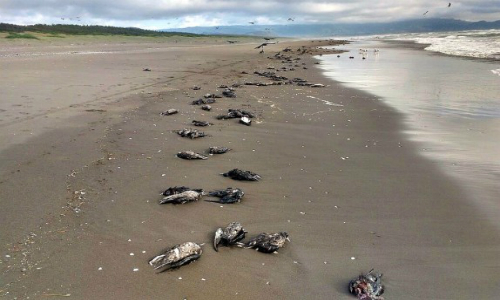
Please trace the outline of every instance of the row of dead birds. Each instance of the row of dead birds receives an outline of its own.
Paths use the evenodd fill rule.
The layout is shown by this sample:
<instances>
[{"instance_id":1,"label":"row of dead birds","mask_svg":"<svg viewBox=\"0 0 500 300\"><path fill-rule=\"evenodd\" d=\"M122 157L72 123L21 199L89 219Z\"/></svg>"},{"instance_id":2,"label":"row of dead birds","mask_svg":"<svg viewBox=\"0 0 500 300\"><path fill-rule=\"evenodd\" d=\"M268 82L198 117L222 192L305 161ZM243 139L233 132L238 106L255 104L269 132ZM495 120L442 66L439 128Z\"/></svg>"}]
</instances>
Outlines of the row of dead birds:
<instances>
[{"instance_id":1,"label":"row of dead birds","mask_svg":"<svg viewBox=\"0 0 500 300\"><path fill-rule=\"evenodd\" d=\"M225 246L229 247L234 246L242 248L253 249L265 253L276 253L278 249L284 246L289 237L286 232L281 232L269 234L267 233L261 233L246 242L241 242L245 237L247 232L239 222L232 222L224 228L218 228L214 234L213 245L214 250L218 252L220 246ZM160 272L172 269L177 268L200 258L203 251L202 245L192 242L187 242L175 246L168 249L161 254L151 259L148 263Z\"/></svg>"},{"instance_id":2,"label":"row of dead birds","mask_svg":"<svg viewBox=\"0 0 500 300\"><path fill-rule=\"evenodd\" d=\"M220 245L255 249L262 252L269 253L275 252L289 240L287 232L281 232L270 234L262 233L245 243L241 242L245 237L246 232L240 223L232 222L226 227L217 229L213 243L214 248L217 252ZM201 257L202 251L201 245L193 242L186 242L171 247L149 261L150 265L161 272L180 267ZM207 194L203 189L191 188L184 186L167 188L162 194L163 198L158 203L163 204L183 204L197 201ZM228 204L240 202L245 194L242 189L229 187L225 189L210 191L207 195L218 198L218 200L206 200L204 201ZM249 126L254 115L250 112L238 109L229 109L227 114L215 117L220 120L239 118L241 123ZM220 86L225 88L223 95L207 94L203 98L193 101L191 105L199 105L203 107L216 102L215 98L230 97L236 97L233 87ZM220 175L236 180L257 181L262 177L254 172L237 169L233 169ZM207 136L204 132L189 128L185 128L175 132L183 137L187 137L192 139ZM182 151L177 153L177 157L188 160L199 159L208 159L205 155L191 151ZM222 154L232 150L226 147L209 147L208 154ZM210 122L193 120L192 125L201 127L213 125ZM160 114L165 115L172 115L179 112L175 109L170 109ZM199 87L194 87L193 90L199 90Z\"/></svg>"},{"instance_id":3,"label":"row of dead birds","mask_svg":"<svg viewBox=\"0 0 500 300\"><path fill-rule=\"evenodd\" d=\"M207 93L203 97L191 102L191 104L201 106L201 109L207 111L211 111L212 108L210 104L216 103L216 98L235 98L236 96L234 88L239 87L241 84L234 84L230 87L224 85L220 85L219 88L224 88L224 91L220 94ZM254 117L253 113L240 109L229 109L227 114L215 116L217 120L223 120L239 118L239 123L250 126ZM176 132L183 137L187 137L192 139L206 136L204 132L201 132L196 129L185 128ZM213 125L212 123L205 121L193 120L192 123L195 126L204 127ZM160 113L161 115L166 116L177 114L179 110L171 108ZM197 90L202 89L196 85L192 90Z\"/></svg>"},{"instance_id":4,"label":"row of dead birds","mask_svg":"<svg viewBox=\"0 0 500 300\"><path fill-rule=\"evenodd\" d=\"M219 120L223 120L234 119L238 118L240 123L249 127L252 123L252 119L255 116L250 112L244 110L238 109L228 109L228 113L223 115L215 116ZM208 136L203 132L196 129L189 128L185 128L180 130L174 131L182 137L186 137L192 139ZM193 120L192 123L194 126L201 127L211 126L212 123L205 121ZM165 112L161 114L167 114Z\"/></svg>"},{"instance_id":5,"label":"row of dead birds","mask_svg":"<svg viewBox=\"0 0 500 300\"><path fill-rule=\"evenodd\" d=\"M215 233L213 244L214 250L218 252L219 245L254 249L266 253L274 253L280 248L284 246L286 241L290 241L287 232L270 233L262 233L246 242L242 242L247 232L239 222L232 222L224 228L218 228ZM186 242L171 247L149 261L150 265L160 272L181 267L200 258L202 253L202 245L192 242ZM163 196L159 204L183 204L200 200L206 194L203 189L191 188L184 186L167 188L162 194ZM208 195L219 199L204 201L228 204L240 202L245 194L240 188L229 187L225 189L210 191ZM220 175L236 180L255 181L261 180L261 176L253 172L237 169L233 169ZM240 122L255 117L252 113L244 110L236 109L229 109L227 114L216 116L217 119L222 120L240 118ZM181 136L193 139L206 136L206 134L195 129L186 128L176 132ZM208 159L205 155L191 151L177 152L177 157L189 160L196 159ZM214 102L218 96L213 94L206 94L204 98L192 102L193 105L206 105ZM222 154L232 150L226 147L209 147L208 154ZM193 126L209 126L213 124L207 122L192 120ZM169 115L177 113L177 110L168 110L161 115ZM231 97L231 90L225 89L225 97Z\"/></svg>"},{"instance_id":6,"label":"row of dead birds","mask_svg":"<svg viewBox=\"0 0 500 300\"><path fill-rule=\"evenodd\" d=\"M207 156L193 151L187 150L189 151L184 151L178 152L176 156L183 159L190 160L200 159L204 160L209 158ZM213 146L208 149L208 151L209 155L222 154L223 154L231 150L230 148L217 146Z\"/></svg>"},{"instance_id":7,"label":"row of dead birds","mask_svg":"<svg viewBox=\"0 0 500 300\"><path fill-rule=\"evenodd\" d=\"M160 200L160 204L183 204L197 201L207 194L203 189L195 189L184 186L179 187L175 186L167 189L161 194L165 197ZM209 192L208 195L211 196L220 198L220 201L206 200L210 202L233 203L240 202L244 196L244 192L238 188L228 188L221 190L217 190ZM261 176L253 172L235 168L225 173L220 174L226 177L236 180L245 181L257 181L261 179Z\"/></svg>"},{"instance_id":8,"label":"row of dead birds","mask_svg":"<svg viewBox=\"0 0 500 300\"><path fill-rule=\"evenodd\" d=\"M169 188L162 193L163 197L159 202L161 204L183 204L197 201L202 199L203 196L207 195L203 189L195 189L183 186L178 187L177 186ZM230 188L232 187L221 190L217 190L211 191L207 194L210 196L220 198L217 201L213 200L205 200L211 202L216 202L226 204L241 202L242 199L245 193L241 189L237 188ZM259 175L253 174L257 177Z\"/></svg>"},{"instance_id":9,"label":"row of dead birds","mask_svg":"<svg viewBox=\"0 0 500 300\"><path fill-rule=\"evenodd\" d=\"M285 245L286 241L290 241L288 233L284 232L270 233L262 233L246 242L242 242L247 232L239 222L232 222L224 228L218 228L215 233L213 241L213 249L218 252L219 245L253 249L266 253L274 253ZM164 251L159 255L151 259L149 263L154 269L160 272L181 267L200 258L202 253L202 245L192 242L186 242L174 246ZM384 287L381 282L382 274L375 274L372 269L368 273L360 275L349 282L349 292L361 299L383 300ZM203 189L192 189L188 187L182 186L169 188L162 193L164 197L160 200L160 204L183 204L200 200L206 194ZM217 200L204 200L210 202L228 204L240 202L245 194L241 189L232 187L221 190L208 191L209 196L220 198ZM275 72L255 72L256 75L262 76L279 83L294 84L301 86L325 87L321 84L311 84L300 78L289 79L283 76L277 76ZM236 109L229 109L227 115L220 115L215 118L220 120L240 118L240 122L249 126L254 115L247 111ZM237 180L257 181L262 178L253 172L234 169L221 175ZM215 103L215 99L223 96L212 94L206 94L204 98L192 102L193 105L201 105L204 110L211 110L209 104ZM176 132L181 136L193 139L206 136L206 134L195 129L186 128ZM205 155L191 151L184 151L177 153L178 158L189 159L208 159ZM209 154L221 154L231 150L225 147L209 147ZM202 127L213 125L209 122L193 120L193 125ZM222 94L226 97L236 97L232 88L227 88ZM173 109L162 113L162 115L176 114L177 110ZM283 56L275 56L274 57L282 60ZM288 57L285 61L291 61Z\"/></svg>"}]
</instances>

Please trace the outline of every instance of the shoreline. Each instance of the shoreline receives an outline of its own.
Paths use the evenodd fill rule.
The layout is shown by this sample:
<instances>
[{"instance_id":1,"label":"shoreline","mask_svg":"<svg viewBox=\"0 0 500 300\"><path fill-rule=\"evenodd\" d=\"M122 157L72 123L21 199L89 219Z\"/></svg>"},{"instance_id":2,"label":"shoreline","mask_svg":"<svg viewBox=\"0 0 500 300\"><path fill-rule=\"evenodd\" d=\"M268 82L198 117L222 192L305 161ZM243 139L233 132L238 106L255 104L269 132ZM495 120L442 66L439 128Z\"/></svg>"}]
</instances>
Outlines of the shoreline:
<instances>
[{"instance_id":1,"label":"shoreline","mask_svg":"<svg viewBox=\"0 0 500 300\"><path fill-rule=\"evenodd\" d=\"M427 51L412 42L401 42L371 41L350 46L351 51L348 55L357 55L357 48L381 48L383 53L368 55L366 62L345 62L336 58L322 58L324 72L335 79L344 81L346 86L358 88L378 96L381 100L404 114L405 131L409 139L416 142L422 155L440 165L446 174L458 180L471 199L476 205L480 215L486 214L493 225L499 227L496 216L499 212L496 206L498 190L496 179L499 167L495 159L499 144L490 137L497 136L498 111L495 99L495 79L489 73L490 65L482 60L464 60L460 57L434 53ZM467 78L453 77L453 74L461 74L466 70L472 72ZM490 91L469 90L480 83ZM458 80L461 85L453 85Z\"/></svg>"},{"instance_id":2,"label":"shoreline","mask_svg":"<svg viewBox=\"0 0 500 300\"><path fill-rule=\"evenodd\" d=\"M283 66L280 61L265 58L284 48L282 43L268 47L263 57L246 45L186 51L187 58L202 56L193 71L179 65L186 77L177 76L157 90L129 96L130 107L119 113L97 112L91 124L77 128L68 128L66 133L50 132L15 147L6 158L26 157L20 149L32 149L28 156L34 159L22 164L21 171L2 175L2 198L36 204L33 194L66 205L61 211L48 208L49 215L33 212L44 226L27 229L28 239L15 251L15 243L24 236L19 233L2 242L2 252L12 256L2 262L2 275L12 283L0 288L7 297L35 297L45 294L68 294L77 299L103 298L114 299L132 298L215 299L270 297L285 299L323 298L354 299L347 292L347 281L372 268L384 273L387 299L416 298L450 299L464 296L486 298L495 295L495 260L499 247L499 234L469 207L458 185L430 162L418 155L414 143L404 140L401 116L372 95L345 87L322 76L312 57L293 55L301 58L295 71L278 72L282 76L303 78L312 83L326 84L324 88L289 86L243 86L236 89L237 98L224 98L214 104L211 113L189 104L206 93L222 92L218 85L266 80L251 73ZM240 221L251 236L263 231L288 231L292 240L276 255L267 255L248 250L223 248L217 254L209 248L213 230L232 221ZM209 190L231 186L242 188L246 194L241 204L221 205L202 201L179 206L158 205L160 191L174 185L185 185ZM147 266L147 259L166 247L189 240L207 243L199 261L175 271L157 274ZM202 151L212 145L229 146L232 152L203 161L183 161L173 156L180 150ZM189 127L190 120L202 118L215 124L206 130L210 137L193 140L182 139L171 131ZM257 118L249 128L230 120L218 121L213 118L229 108L243 108L256 112ZM254 183L235 182L218 175L235 167L250 170L262 175L262 181ZM48 170L57 174L64 183L50 186L51 180L39 176ZM80 171L68 177L67 163L75 159ZM171 116L159 116L160 111L176 107L181 113ZM57 150L43 156L45 149L55 145ZM470 276L450 276L450 271ZM342 106L327 105L321 100L328 101ZM200 86L202 90L192 91L194 85ZM28 183L24 195L18 193ZM295 47L307 42L289 43ZM178 57L164 53L170 60ZM75 141L69 144L61 136Z\"/></svg>"}]
</instances>

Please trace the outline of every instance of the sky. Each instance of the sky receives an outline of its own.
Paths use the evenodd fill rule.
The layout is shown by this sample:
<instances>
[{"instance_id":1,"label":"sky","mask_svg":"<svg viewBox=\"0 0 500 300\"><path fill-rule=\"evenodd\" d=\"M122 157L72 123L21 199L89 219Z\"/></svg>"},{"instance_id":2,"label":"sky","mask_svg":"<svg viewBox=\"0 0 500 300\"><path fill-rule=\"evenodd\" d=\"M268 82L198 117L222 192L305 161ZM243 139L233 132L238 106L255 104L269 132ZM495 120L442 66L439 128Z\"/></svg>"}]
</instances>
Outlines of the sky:
<instances>
[{"instance_id":1,"label":"sky","mask_svg":"<svg viewBox=\"0 0 500 300\"><path fill-rule=\"evenodd\" d=\"M162 29L201 26L251 25L250 22L262 25L329 23L356 23L385 22L421 18L451 18L472 21L491 21L500 20L500 0L470 0L452 1L448 8L450 1L432 0L336 0L329 1L297 0L133 0L0 0L0 23L10 23L22 25L39 24L67 24L100 25L127 27L137 27L147 29Z\"/></svg>"}]
</instances>

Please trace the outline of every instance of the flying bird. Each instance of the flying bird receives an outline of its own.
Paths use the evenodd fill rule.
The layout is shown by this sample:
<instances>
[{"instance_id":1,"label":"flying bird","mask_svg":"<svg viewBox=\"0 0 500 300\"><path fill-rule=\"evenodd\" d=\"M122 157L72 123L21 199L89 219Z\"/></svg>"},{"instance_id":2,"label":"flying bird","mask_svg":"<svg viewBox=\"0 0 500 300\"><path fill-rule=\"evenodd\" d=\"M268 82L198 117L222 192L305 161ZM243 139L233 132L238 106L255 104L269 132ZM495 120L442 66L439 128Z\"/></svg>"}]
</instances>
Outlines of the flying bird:
<instances>
[{"instance_id":1,"label":"flying bird","mask_svg":"<svg viewBox=\"0 0 500 300\"><path fill-rule=\"evenodd\" d=\"M450 4L449 2L448 7L451 7L451 3Z\"/></svg>"},{"instance_id":2,"label":"flying bird","mask_svg":"<svg viewBox=\"0 0 500 300\"><path fill-rule=\"evenodd\" d=\"M267 42L263 43L255 48L256 49L262 48L261 49L260 53L264 53L264 47L270 44L277 44L274 42Z\"/></svg>"},{"instance_id":3,"label":"flying bird","mask_svg":"<svg viewBox=\"0 0 500 300\"><path fill-rule=\"evenodd\" d=\"M422 15L426 15L429 11L427 11Z\"/></svg>"},{"instance_id":4,"label":"flying bird","mask_svg":"<svg viewBox=\"0 0 500 300\"><path fill-rule=\"evenodd\" d=\"M292 21L293 23L294 19L290 17L289 19L288 17L288 21Z\"/></svg>"},{"instance_id":5,"label":"flying bird","mask_svg":"<svg viewBox=\"0 0 500 300\"><path fill-rule=\"evenodd\" d=\"M219 26L218 26L214 28L217 29L215 30L219 29Z\"/></svg>"},{"instance_id":6,"label":"flying bird","mask_svg":"<svg viewBox=\"0 0 500 300\"><path fill-rule=\"evenodd\" d=\"M255 25L255 21L251 21L253 22L248 22L248 23L253 25L254 23Z\"/></svg>"}]
</instances>

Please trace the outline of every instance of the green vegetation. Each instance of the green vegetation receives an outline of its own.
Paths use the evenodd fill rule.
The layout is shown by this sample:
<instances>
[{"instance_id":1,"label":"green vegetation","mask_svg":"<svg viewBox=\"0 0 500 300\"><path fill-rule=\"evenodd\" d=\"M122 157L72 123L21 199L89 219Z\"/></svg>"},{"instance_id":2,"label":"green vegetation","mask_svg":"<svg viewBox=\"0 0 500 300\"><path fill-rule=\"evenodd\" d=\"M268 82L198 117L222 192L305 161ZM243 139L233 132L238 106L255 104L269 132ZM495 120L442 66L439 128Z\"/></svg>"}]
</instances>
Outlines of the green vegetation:
<instances>
[{"instance_id":1,"label":"green vegetation","mask_svg":"<svg viewBox=\"0 0 500 300\"><path fill-rule=\"evenodd\" d=\"M20 33L10 32L6 37L6 38L13 39L19 39L17 38L26 39L38 39L37 37L31 34L24 34Z\"/></svg>"},{"instance_id":2,"label":"green vegetation","mask_svg":"<svg viewBox=\"0 0 500 300\"><path fill-rule=\"evenodd\" d=\"M50 34L48 35L47 36L47 37L62 38L64 38L64 36L57 34Z\"/></svg>"},{"instance_id":3,"label":"green vegetation","mask_svg":"<svg viewBox=\"0 0 500 300\"><path fill-rule=\"evenodd\" d=\"M44 34L57 35L63 34L70 35L115 35L136 36L159 37L181 36L192 37L198 37L202 35L178 32L165 32L141 29L139 28L127 28L107 26L89 25L68 25L60 24L50 25L40 24L24 26L4 23L0 23L0 32L9 32L9 37L13 34L13 38L20 38L14 35L25 32L44 33Z\"/></svg>"}]
</instances>

